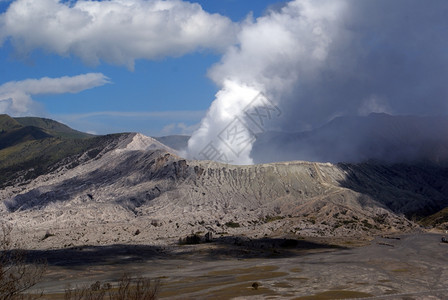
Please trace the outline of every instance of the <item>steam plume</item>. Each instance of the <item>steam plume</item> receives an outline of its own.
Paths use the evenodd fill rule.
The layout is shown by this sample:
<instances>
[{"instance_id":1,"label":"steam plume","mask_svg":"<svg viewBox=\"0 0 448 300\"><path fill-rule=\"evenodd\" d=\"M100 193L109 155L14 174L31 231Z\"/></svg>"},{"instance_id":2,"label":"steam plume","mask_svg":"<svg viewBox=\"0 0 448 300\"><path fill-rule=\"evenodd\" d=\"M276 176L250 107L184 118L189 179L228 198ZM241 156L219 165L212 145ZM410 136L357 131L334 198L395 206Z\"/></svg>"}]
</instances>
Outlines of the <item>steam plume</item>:
<instances>
[{"instance_id":1,"label":"steam plume","mask_svg":"<svg viewBox=\"0 0 448 300\"><path fill-rule=\"evenodd\" d=\"M244 25L238 37L238 44L227 51L219 64L211 68L209 75L222 89L217 93L216 98L198 130L193 135L188 144L188 156L197 158L221 160L225 158L233 163L246 164L254 162L249 154L254 141L251 121L244 109L261 92L273 107L278 107L282 114L268 120L259 131L274 130L296 132L319 127L337 116L352 115L367 115L373 112L386 112L394 114L416 114L423 115L446 114L448 110L447 100L448 90L445 80L448 76L448 39L446 38L448 2L435 0L430 5L418 0L403 1L369 0L363 1L349 0L329 1L294 0L283 7ZM235 153L221 134L236 118L247 130L240 139L248 142L243 151Z\"/></svg>"}]
</instances>

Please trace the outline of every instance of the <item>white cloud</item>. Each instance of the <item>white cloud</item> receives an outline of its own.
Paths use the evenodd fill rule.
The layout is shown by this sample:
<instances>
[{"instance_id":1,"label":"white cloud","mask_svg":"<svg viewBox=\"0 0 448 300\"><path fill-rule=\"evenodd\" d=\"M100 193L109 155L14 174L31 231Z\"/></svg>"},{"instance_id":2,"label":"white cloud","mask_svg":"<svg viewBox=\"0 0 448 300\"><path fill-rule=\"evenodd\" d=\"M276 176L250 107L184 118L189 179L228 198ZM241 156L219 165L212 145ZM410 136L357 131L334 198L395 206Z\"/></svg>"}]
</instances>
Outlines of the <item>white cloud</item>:
<instances>
[{"instance_id":1,"label":"white cloud","mask_svg":"<svg viewBox=\"0 0 448 300\"><path fill-rule=\"evenodd\" d=\"M82 91L103 85L109 83L109 79L101 73L89 73L70 77L66 76L58 78L50 78L46 77L39 79L28 79L21 81L12 81L0 85L0 113L5 113L13 115L23 115L32 113L38 105L31 99L31 95L55 94L74 93L78 93Z\"/></svg>"},{"instance_id":2,"label":"white cloud","mask_svg":"<svg viewBox=\"0 0 448 300\"><path fill-rule=\"evenodd\" d=\"M126 65L132 69L135 59L155 59L167 56L178 56L202 49L212 49L222 51L235 41L238 26L226 17L216 14L210 14L204 11L199 4L176 0L163 1L159 0L127 0L91 1L83 0L67 3L56 0L16 0L0 18L0 42L9 38L17 50L26 53L38 48L64 56L74 54L89 64L96 64L102 60L112 64Z\"/></svg>"},{"instance_id":3,"label":"white cloud","mask_svg":"<svg viewBox=\"0 0 448 300\"><path fill-rule=\"evenodd\" d=\"M20 91L24 93L32 95L47 94L76 93L78 93L82 91L109 83L109 79L101 73L89 73L75 76L67 76L56 78L45 77L38 79L28 79L21 81L14 81L8 82L0 86L0 94L7 93L13 91Z\"/></svg>"}]
</instances>

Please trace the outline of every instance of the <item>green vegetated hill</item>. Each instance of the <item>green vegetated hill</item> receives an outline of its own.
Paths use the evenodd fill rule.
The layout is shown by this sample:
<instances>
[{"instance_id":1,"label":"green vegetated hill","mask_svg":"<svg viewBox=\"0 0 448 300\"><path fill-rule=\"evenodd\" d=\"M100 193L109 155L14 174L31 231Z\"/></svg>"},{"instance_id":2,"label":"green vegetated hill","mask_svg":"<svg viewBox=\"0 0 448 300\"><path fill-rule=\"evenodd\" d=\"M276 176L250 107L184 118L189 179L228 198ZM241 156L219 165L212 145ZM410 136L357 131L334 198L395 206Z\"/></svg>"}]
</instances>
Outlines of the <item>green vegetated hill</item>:
<instances>
[{"instance_id":1,"label":"green vegetated hill","mask_svg":"<svg viewBox=\"0 0 448 300\"><path fill-rule=\"evenodd\" d=\"M14 119L11 117L5 114L0 114L0 132L16 129L22 127L22 125Z\"/></svg>"},{"instance_id":2,"label":"green vegetated hill","mask_svg":"<svg viewBox=\"0 0 448 300\"><path fill-rule=\"evenodd\" d=\"M111 139L115 139L117 135L95 136L84 133L74 130L67 126L58 122L52 120L33 117L17 118L13 118L7 115L0 115L0 187L11 184L13 180L20 177L25 180L34 178L45 173L60 160L87 152L87 156L93 157L97 155Z\"/></svg>"},{"instance_id":3,"label":"green vegetated hill","mask_svg":"<svg viewBox=\"0 0 448 300\"><path fill-rule=\"evenodd\" d=\"M0 149L11 147L25 142L30 141L38 140L52 137L53 136L39 128L32 126L28 126L24 127L20 127L15 129L4 131L0 133Z\"/></svg>"},{"instance_id":4,"label":"green vegetated hill","mask_svg":"<svg viewBox=\"0 0 448 300\"><path fill-rule=\"evenodd\" d=\"M50 119L35 117L22 117L18 118L14 118L20 125L25 126L33 126L44 130L48 132L54 136L70 138L83 138L92 137L92 135L72 129L66 125Z\"/></svg>"}]
</instances>

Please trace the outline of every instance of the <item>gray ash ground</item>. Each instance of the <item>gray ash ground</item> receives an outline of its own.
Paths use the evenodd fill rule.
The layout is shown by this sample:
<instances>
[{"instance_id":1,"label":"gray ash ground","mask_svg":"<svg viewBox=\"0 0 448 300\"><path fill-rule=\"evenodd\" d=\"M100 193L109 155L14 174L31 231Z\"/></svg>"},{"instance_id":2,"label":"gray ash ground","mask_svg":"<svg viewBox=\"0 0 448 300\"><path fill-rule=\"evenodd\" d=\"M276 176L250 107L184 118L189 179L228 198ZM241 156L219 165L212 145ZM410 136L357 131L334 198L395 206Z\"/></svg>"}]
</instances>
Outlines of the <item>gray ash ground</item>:
<instances>
[{"instance_id":1,"label":"gray ash ground","mask_svg":"<svg viewBox=\"0 0 448 300\"><path fill-rule=\"evenodd\" d=\"M320 238L292 241L281 239L265 239L253 240L230 237L199 245L144 246L118 245L99 247L80 247L69 249L43 251L37 250L30 252L30 257L47 258L50 267L43 281L35 289L44 290L55 298L60 297L67 286L80 286L98 281L115 282L124 272L161 279L160 298L179 299L324 299L365 298L386 299L446 299L448 294L448 244L441 243L441 234L421 232L397 236L379 237L369 241L352 239ZM259 285L257 289L252 286L255 282Z\"/></svg>"}]
</instances>

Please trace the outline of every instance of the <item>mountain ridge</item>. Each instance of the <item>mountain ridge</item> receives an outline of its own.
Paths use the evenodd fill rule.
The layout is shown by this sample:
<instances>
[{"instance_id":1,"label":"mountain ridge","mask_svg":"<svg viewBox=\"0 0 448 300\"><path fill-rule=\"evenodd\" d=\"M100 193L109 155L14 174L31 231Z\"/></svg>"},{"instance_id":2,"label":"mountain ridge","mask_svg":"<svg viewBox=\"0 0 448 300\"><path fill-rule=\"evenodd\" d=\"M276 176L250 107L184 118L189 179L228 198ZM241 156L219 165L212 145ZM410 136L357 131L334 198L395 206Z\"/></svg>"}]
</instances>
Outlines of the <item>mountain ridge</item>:
<instances>
[{"instance_id":1,"label":"mountain ridge","mask_svg":"<svg viewBox=\"0 0 448 300\"><path fill-rule=\"evenodd\" d=\"M84 153L97 153L104 144L106 140L112 141L117 135L95 136L77 131L61 123L49 119L33 117L13 118L4 114L0 116L0 186L6 186L17 181L27 180L31 180L47 172L51 171L52 166L72 156L80 156Z\"/></svg>"},{"instance_id":2,"label":"mountain ridge","mask_svg":"<svg viewBox=\"0 0 448 300\"><path fill-rule=\"evenodd\" d=\"M110 245L115 243L150 244L172 243L192 233L209 232L219 236L236 235L257 238L267 236L365 236L414 230L420 227L413 221L436 214L448 206L448 168L436 165L382 164L377 163L339 164L298 161L280 162L246 166L238 166L209 161L187 160L177 155L175 150L139 133L123 133L119 134L75 139L55 137L29 141L1 150L0 154L10 151L10 157L18 156L24 158L25 148L31 148L30 155L44 149L44 153L34 159L47 159L47 164L13 165L14 180L6 181L0 191L0 215L21 231L20 238L30 247L44 249L90 244L97 245ZM435 218L440 229L448 225L440 212ZM49 230L54 235L49 239L41 239ZM66 154L67 147L73 151ZM8 119L8 124L16 125Z\"/></svg>"},{"instance_id":3,"label":"mountain ridge","mask_svg":"<svg viewBox=\"0 0 448 300\"><path fill-rule=\"evenodd\" d=\"M147 243L159 243L172 242L193 232L211 231L216 234L225 233L252 237L268 235L317 236L343 236L412 231L419 226L409 220L415 212L412 205L419 204L418 211L425 207L435 210L447 205L444 186L434 185L438 195L434 200L426 197L436 192L426 192L418 190L429 186L424 176L419 180L414 177L423 171L413 166L387 166L366 164L361 166L298 161L248 166L236 166L207 161L189 161L160 149L145 150L125 146L132 143L134 136L120 136L119 141L97 157L81 161L75 168L67 168L63 165L53 172L42 176L28 184L1 190L0 195L4 205L0 213L8 216L20 228L31 228L40 232L50 229L59 236L52 241L58 245L80 245L88 240L98 241L102 246L118 241L107 233L103 235L93 228L104 228L105 232L121 232L118 242ZM448 179L448 171L444 171L436 176L442 182ZM384 188L384 182L394 181L401 182L401 187L390 184ZM47 246L36 238L33 243L36 248ZM144 233L137 236L130 234L138 229ZM77 232L85 229L84 237L80 237ZM375 179L379 172L383 178ZM427 170L427 177L434 170Z\"/></svg>"},{"instance_id":4,"label":"mountain ridge","mask_svg":"<svg viewBox=\"0 0 448 300\"><path fill-rule=\"evenodd\" d=\"M77 138L84 138L93 137L94 135L78 131L73 129L66 125L48 118L32 117L17 117L13 119L26 128L28 126L33 126L42 129L46 131L50 134L56 137Z\"/></svg>"},{"instance_id":5,"label":"mountain ridge","mask_svg":"<svg viewBox=\"0 0 448 300\"><path fill-rule=\"evenodd\" d=\"M16 129L21 127L21 124L18 122L13 118L6 114L0 114L0 131L3 132L9 130L11 130Z\"/></svg>"}]
</instances>

